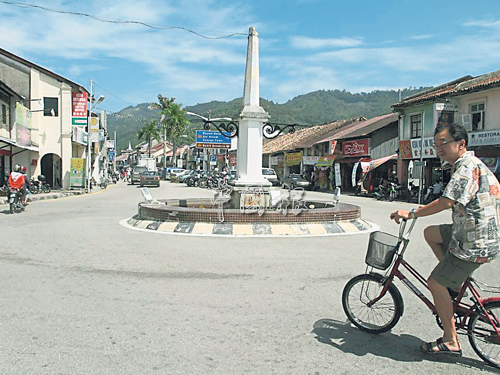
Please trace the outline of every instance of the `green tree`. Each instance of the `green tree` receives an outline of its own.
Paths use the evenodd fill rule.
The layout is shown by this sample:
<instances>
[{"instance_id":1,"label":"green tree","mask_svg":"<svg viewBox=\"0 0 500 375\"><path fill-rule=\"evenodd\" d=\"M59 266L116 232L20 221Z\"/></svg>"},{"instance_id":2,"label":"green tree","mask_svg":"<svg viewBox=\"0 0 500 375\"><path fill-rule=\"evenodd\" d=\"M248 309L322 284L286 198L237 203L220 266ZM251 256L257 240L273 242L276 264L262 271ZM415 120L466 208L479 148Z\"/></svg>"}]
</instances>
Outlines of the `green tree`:
<instances>
[{"instance_id":1,"label":"green tree","mask_svg":"<svg viewBox=\"0 0 500 375\"><path fill-rule=\"evenodd\" d=\"M173 158L173 165L176 166L176 142L178 138L186 133L187 126L189 125L189 121L186 116L186 111L182 109L182 104L175 103L175 98L164 97L159 93L158 98L159 103L153 103L150 108L159 109L161 115L160 124L160 130L163 136L164 146L164 167L166 167L166 150L165 146L168 138L170 139L172 144Z\"/></svg>"},{"instance_id":2,"label":"green tree","mask_svg":"<svg viewBox=\"0 0 500 375\"><path fill-rule=\"evenodd\" d=\"M153 139L160 139L160 134L159 130L158 123L155 119L151 121L147 121L143 122L145 123L144 127L139 130L137 134L138 139L143 139L147 141L148 143L148 154L149 158L151 156L150 151L151 147L151 143Z\"/></svg>"}]
</instances>

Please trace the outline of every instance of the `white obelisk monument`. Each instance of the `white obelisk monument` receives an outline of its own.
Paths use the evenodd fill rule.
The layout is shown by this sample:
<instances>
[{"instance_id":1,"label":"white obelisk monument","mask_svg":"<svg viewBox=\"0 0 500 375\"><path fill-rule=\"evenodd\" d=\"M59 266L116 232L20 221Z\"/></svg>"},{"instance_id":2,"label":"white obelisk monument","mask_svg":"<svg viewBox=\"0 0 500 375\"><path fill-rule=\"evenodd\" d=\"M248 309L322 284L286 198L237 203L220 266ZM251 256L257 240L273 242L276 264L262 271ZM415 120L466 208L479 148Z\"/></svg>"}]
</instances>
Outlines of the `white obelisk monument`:
<instances>
[{"instance_id":1,"label":"white obelisk monument","mask_svg":"<svg viewBox=\"0 0 500 375\"><path fill-rule=\"evenodd\" d=\"M263 127L264 123L268 121L269 115L260 105L259 72L259 51L258 34L252 26L249 30L243 101L243 109L240 115L237 148L237 172L238 178L235 182L235 187L254 186L260 186L267 187L272 184L262 176L262 161Z\"/></svg>"}]
</instances>

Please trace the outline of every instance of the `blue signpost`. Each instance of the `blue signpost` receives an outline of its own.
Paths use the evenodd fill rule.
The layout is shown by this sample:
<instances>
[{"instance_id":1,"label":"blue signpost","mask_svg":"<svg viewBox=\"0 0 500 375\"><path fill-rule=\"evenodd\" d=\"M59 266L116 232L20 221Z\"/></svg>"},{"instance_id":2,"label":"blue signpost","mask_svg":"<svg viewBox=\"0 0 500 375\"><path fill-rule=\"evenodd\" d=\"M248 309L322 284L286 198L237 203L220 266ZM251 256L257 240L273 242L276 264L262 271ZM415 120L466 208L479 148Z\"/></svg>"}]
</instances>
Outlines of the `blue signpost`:
<instances>
[{"instance_id":1,"label":"blue signpost","mask_svg":"<svg viewBox=\"0 0 500 375\"><path fill-rule=\"evenodd\" d=\"M229 149L231 146L231 139L225 136L218 131L214 131L196 130L196 148L222 148ZM228 135L231 133L227 133Z\"/></svg>"}]
</instances>

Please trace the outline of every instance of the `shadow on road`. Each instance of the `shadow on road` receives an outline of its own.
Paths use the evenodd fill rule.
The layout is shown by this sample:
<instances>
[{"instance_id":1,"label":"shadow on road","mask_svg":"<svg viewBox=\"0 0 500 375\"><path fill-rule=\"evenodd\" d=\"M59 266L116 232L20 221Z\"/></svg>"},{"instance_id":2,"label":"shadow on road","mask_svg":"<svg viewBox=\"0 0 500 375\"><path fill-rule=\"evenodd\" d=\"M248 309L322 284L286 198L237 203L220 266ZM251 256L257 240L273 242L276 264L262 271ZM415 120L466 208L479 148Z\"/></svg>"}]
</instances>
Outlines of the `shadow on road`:
<instances>
[{"instance_id":1,"label":"shadow on road","mask_svg":"<svg viewBox=\"0 0 500 375\"><path fill-rule=\"evenodd\" d=\"M316 338L319 342L330 345L346 353L350 353L359 356L363 356L367 354L372 354L376 356L388 358L402 362L420 362L425 360L432 361L455 363L466 368L475 368L492 372L500 373L500 369L495 368L490 366L483 361L464 357L460 358L441 356L432 357L421 353L418 348L425 343L420 339L414 336L405 334L399 335L388 332L376 335L364 332L354 327L348 322L344 322L323 318L314 323L312 333L316 335ZM466 344L462 341L462 345Z\"/></svg>"}]
</instances>

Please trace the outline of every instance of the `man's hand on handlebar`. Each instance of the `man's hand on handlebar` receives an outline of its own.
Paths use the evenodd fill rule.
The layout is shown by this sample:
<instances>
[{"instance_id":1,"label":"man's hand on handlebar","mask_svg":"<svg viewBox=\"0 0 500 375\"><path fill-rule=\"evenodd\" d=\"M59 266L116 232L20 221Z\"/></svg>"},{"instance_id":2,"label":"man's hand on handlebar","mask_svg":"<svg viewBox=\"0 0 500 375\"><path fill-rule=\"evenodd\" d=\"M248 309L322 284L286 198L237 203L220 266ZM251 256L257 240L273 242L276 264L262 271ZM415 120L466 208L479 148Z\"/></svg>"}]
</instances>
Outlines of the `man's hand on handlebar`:
<instances>
[{"instance_id":1,"label":"man's hand on handlebar","mask_svg":"<svg viewBox=\"0 0 500 375\"><path fill-rule=\"evenodd\" d=\"M406 220L410 219L410 211L406 210L399 210L390 214L390 219L395 221L398 224L400 224L400 220L402 219L406 219Z\"/></svg>"}]
</instances>

